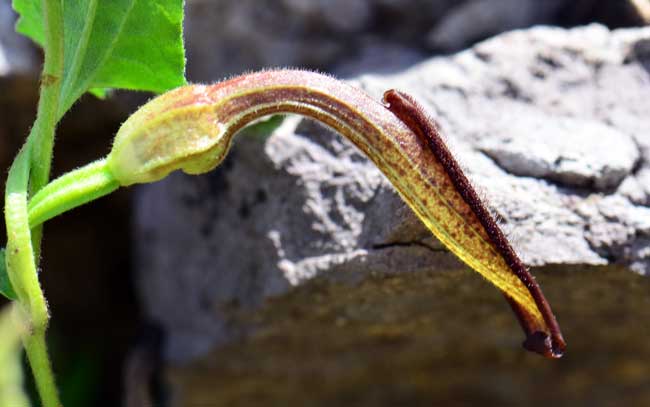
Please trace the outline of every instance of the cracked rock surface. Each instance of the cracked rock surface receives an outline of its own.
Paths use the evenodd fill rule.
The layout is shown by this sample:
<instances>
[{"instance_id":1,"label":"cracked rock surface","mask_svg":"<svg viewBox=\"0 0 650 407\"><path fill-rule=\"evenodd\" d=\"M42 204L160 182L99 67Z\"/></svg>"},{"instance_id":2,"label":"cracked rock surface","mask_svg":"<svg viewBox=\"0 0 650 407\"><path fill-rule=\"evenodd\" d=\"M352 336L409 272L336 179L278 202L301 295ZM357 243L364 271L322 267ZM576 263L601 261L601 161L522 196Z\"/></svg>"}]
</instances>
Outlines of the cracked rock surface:
<instances>
[{"instance_id":1,"label":"cracked rock surface","mask_svg":"<svg viewBox=\"0 0 650 407\"><path fill-rule=\"evenodd\" d=\"M416 96L439 122L450 146L472 180L502 220L516 248L528 265L567 264L592 265L621 264L642 273L650 272L650 183L650 102L650 28L610 31L599 24L577 29L538 28L507 33L452 56L432 59L390 76L365 75L353 81L378 99L385 89L397 87ZM374 272L400 273L464 267L445 251L408 209L377 169L350 143L315 123L291 116L269 135L251 129L240 136L224 166L198 178L175 173L165 181L142 187L137 194L135 220L139 293L148 316L162 324L168 335L166 355L171 360L188 360L248 330L228 317L230 309L257 305L266 297L280 293L317 275L350 280Z\"/></svg>"}]
</instances>

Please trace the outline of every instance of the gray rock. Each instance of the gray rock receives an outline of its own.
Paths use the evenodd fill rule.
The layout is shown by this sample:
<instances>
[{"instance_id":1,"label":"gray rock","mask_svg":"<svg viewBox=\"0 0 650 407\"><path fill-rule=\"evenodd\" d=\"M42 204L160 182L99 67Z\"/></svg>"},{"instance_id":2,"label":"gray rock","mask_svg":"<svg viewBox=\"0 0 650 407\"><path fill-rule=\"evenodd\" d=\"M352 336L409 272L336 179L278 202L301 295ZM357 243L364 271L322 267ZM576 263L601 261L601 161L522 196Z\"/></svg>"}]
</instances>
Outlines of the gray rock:
<instances>
[{"instance_id":1,"label":"gray rock","mask_svg":"<svg viewBox=\"0 0 650 407\"><path fill-rule=\"evenodd\" d=\"M451 57L431 59L396 75L364 75L353 82L378 98L386 88L397 87L416 96L439 121L453 152L502 221L519 253L529 265L564 264L624 264L643 274L650 272L650 208L648 204L648 169L650 165L650 133L646 118L650 116L648 55L645 46L650 40L650 28L610 31L599 24L577 29L538 28L504 34ZM224 166L201 177L174 174L165 181L140 188L135 204L138 286L148 316L160 322L168 333L167 358L184 361L249 330L229 318L231 308L255 306L268 296L278 294L316 275L352 279L374 272L411 272L463 268L430 234L403 203L382 175L348 141L309 121L291 116L268 137L242 134ZM572 166L557 160L563 157L574 159Z\"/></svg>"},{"instance_id":2,"label":"gray rock","mask_svg":"<svg viewBox=\"0 0 650 407\"><path fill-rule=\"evenodd\" d=\"M452 9L444 19L432 29L428 36L428 43L435 48L451 51L461 49L469 42L476 39L485 38L501 32L530 26L536 24L550 24L565 2L561 0L549 0L541 2L534 0L476 0L478 1L460 2L458 6Z\"/></svg>"},{"instance_id":3,"label":"gray rock","mask_svg":"<svg viewBox=\"0 0 650 407\"><path fill-rule=\"evenodd\" d=\"M273 66L298 66L316 69L335 69L339 61L346 61L346 67L340 69L347 74L356 72L350 69L350 60L371 60L373 70L397 64L404 68L404 60L391 58L387 60L376 57L378 48L396 50L407 55L422 53L424 49L422 35L454 4L455 0L438 0L423 2L419 0L394 1L390 0L325 1L303 0L285 0L261 4L256 0L227 0L219 1L193 0L187 2L186 31L188 58L188 74L191 80L215 80L231 74Z\"/></svg>"},{"instance_id":4,"label":"gray rock","mask_svg":"<svg viewBox=\"0 0 650 407\"><path fill-rule=\"evenodd\" d=\"M543 24L551 24L567 26L582 25L592 22L600 22L612 27L623 27L631 25L644 25L650 23L650 2L646 0L626 0L620 1L598 0L547 0L543 1L531 0L475 0L459 2L453 6L428 34L427 41L433 48L449 51L457 51L476 41L505 31Z\"/></svg>"},{"instance_id":5,"label":"gray rock","mask_svg":"<svg viewBox=\"0 0 650 407\"><path fill-rule=\"evenodd\" d=\"M321 69L346 75L373 72L383 73L400 69L424 55L431 55L432 50L450 52L461 50L481 40L505 31L540 24L579 25L600 21L611 27L623 27L648 22L648 0L461 0L328 0L283 0L261 3L257 0L188 0L185 26L188 56L188 77L194 81L214 81L235 73L275 66L296 66ZM363 71L358 70L363 62Z\"/></svg>"},{"instance_id":6,"label":"gray rock","mask_svg":"<svg viewBox=\"0 0 650 407\"><path fill-rule=\"evenodd\" d=\"M640 205L650 206L650 167L643 167L636 172L636 177L630 177L626 178L619 188L619 192L633 203Z\"/></svg>"},{"instance_id":7,"label":"gray rock","mask_svg":"<svg viewBox=\"0 0 650 407\"><path fill-rule=\"evenodd\" d=\"M487 138L479 144L480 149L497 162L502 168L515 175L545 178L567 186L584 187L592 187L597 190L604 190L616 187L629 175L639 159L639 150L631 137L611 127L589 120L580 120L572 118L559 118L548 117L533 109L529 114L519 114L515 117L505 116L502 124L497 124L502 130L494 137Z\"/></svg>"}]
</instances>

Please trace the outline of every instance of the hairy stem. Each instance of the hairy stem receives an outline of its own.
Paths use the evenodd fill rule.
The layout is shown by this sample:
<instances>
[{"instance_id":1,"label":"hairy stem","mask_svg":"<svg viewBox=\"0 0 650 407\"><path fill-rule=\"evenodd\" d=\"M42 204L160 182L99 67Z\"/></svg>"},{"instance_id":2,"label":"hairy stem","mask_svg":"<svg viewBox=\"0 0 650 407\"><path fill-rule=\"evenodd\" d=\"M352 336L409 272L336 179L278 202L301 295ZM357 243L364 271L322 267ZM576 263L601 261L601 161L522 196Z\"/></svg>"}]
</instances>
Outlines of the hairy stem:
<instances>
[{"instance_id":1,"label":"hairy stem","mask_svg":"<svg viewBox=\"0 0 650 407\"><path fill-rule=\"evenodd\" d=\"M19 302L27 309L31 326L46 326L48 318L47 306L39 283L35 264L28 218L26 185L29 175L29 164L30 156L28 148L24 146L14 161L10 169L5 194L5 221L7 225L8 241L6 253L6 260L9 277L18 297Z\"/></svg>"},{"instance_id":2,"label":"hairy stem","mask_svg":"<svg viewBox=\"0 0 650 407\"><path fill-rule=\"evenodd\" d=\"M30 200L28 208L29 224L33 228L62 213L109 194L119 188L119 184L113 177L106 165L106 160L102 159L70 172L49 183L43 188Z\"/></svg>"},{"instance_id":3,"label":"hairy stem","mask_svg":"<svg viewBox=\"0 0 650 407\"><path fill-rule=\"evenodd\" d=\"M45 60L41 80L40 96L36 119L27 141L14 161L9 173L5 195L5 216L8 240L6 258L7 270L20 304L26 311L29 321L29 329L22 339L27 352L40 396L44 407L61 407L46 348L45 337L49 316L46 302L38 280L36 261L39 257L42 230L40 226L30 230L27 203L30 188L34 193L47 183L49 176L61 83L63 72L63 9L61 0L42 0L45 30Z\"/></svg>"},{"instance_id":4,"label":"hairy stem","mask_svg":"<svg viewBox=\"0 0 650 407\"><path fill-rule=\"evenodd\" d=\"M30 168L30 151L27 144L21 150L10 168L5 194L5 219L8 235L8 243L6 253L6 263L9 277L18 297L19 305L25 309L29 327L23 338L23 343L27 352L40 396L44 407L60 407L53 374L47 354L45 339L45 333L49 317L47 306L38 278L28 218L27 201L27 186Z\"/></svg>"},{"instance_id":5,"label":"hairy stem","mask_svg":"<svg viewBox=\"0 0 650 407\"><path fill-rule=\"evenodd\" d=\"M42 0L44 16L45 34L45 41L44 45L45 55L41 81L40 94L36 120L28 139L28 144L33 151L31 160L32 170L30 174L29 186L32 195L47 183L49 179L54 144L55 130L58 119L59 100L64 66L64 44L63 11L62 0ZM32 230L32 238L35 255L35 259L39 259L42 233L42 227L38 226Z\"/></svg>"},{"instance_id":6,"label":"hairy stem","mask_svg":"<svg viewBox=\"0 0 650 407\"><path fill-rule=\"evenodd\" d=\"M37 117L35 125L36 130L30 138L30 144L33 150L32 159L32 172L30 178L30 186L34 193L48 182L49 177L54 140L55 127L57 122L59 99L64 66L64 50L63 9L61 0L43 0L43 5L45 28L45 57L41 79L41 86Z\"/></svg>"},{"instance_id":7,"label":"hairy stem","mask_svg":"<svg viewBox=\"0 0 650 407\"><path fill-rule=\"evenodd\" d=\"M28 335L24 338L23 342L26 352L34 377L38 392L44 407L62 407L59 397L50 360L49 359L45 337L45 329L38 329Z\"/></svg>"},{"instance_id":8,"label":"hairy stem","mask_svg":"<svg viewBox=\"0 0 650 407\"><path fill-rule=\"evenodd\" d=\"M49 180L56 125L58 120L59 100L64 67L64 24L62 0L42 0L45 30L45 57L41 81L41 87L36 122L34 126L35 131L30 136L27 142L32 151L29 184L24 184L25 191L30 187L32 194L41 189ZM44 407L61 407L56 386L47 351L45 337L49 316L43 293L38 282L36 267L40 256L42 225L33 229L30 242L33 247L31 257L32 268L17 270L23 274L29 272L34 278L31 295L43 301L43 314L33 320L33 329L23 342L30 362L40 397ZM27 214L26 201L21 201L21 213ZM29 232L29 222L20 226ZM27 241L22 247L27 248Z\"/></svg>"}]
</instances>

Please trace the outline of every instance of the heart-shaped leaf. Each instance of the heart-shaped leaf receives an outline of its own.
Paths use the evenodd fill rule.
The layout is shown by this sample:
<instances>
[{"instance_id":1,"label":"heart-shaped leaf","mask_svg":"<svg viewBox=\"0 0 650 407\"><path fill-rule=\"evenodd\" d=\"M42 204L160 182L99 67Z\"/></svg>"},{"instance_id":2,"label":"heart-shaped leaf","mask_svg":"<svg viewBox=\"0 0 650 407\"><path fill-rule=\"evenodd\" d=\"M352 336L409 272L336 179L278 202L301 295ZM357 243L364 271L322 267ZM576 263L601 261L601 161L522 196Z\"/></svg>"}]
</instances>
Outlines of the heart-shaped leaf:
<instances>
[{"instance_id":1,"label":"heart-shaped leaf","mask_svg":"<svg viewBox=\"0 0 650 407\"><path fill-rule=\"evenodd\" d=\"M63 115L81 95L91 89L97 94L100 88L117 88L161 92L185 84L184 73L185 64L182 34L183 0L63 0L64 18L64 72L59 111L59 116ZM44 25L43 12L40 0L13 0L13 7L20 15L16 30L43 46L44 41Z\"/></svg>"}]
</instances>

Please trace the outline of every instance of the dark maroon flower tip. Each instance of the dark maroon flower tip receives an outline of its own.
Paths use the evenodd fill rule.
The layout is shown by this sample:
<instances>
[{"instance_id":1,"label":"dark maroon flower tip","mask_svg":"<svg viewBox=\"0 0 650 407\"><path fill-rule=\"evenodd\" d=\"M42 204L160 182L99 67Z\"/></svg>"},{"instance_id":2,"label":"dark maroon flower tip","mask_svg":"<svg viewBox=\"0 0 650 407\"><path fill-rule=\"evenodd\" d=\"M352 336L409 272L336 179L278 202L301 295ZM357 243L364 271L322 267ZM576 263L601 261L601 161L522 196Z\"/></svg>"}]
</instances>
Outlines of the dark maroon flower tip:
<instances>
[{"instance_id":1,"label":"dark maroon flower tip","mask_svg":"<svg viewBox=\"0 0 650 407\"><path fill-rule=\"evenodd\" d=\"M566 348L565 342L559 342L552 340L548 334L540 331L537 331L528 336L523 343L523 346L526 350L540 354L548 358L557 359L562 357Z\"/></svg>"},{"instance_id":2,"label":"dark maroon flower tip","mask_svg":"<svg viewBox=\"0 0 650 407\"><path fill-rule=\"evenodd\" d=\"M439 132L438 126L434 119L428 116L424 109L411 95L395 90L389 90L384 93L384 101L390 111L394 114L422 140L443 167L456 190L471 209L490 239L494 248L499 252L512 272L528 290L544 320L543 325L519 304L507 295L506 297L517 317L526 335L524 348L550 358L560 358L567 347L554 314L539 285L511 246L507 238L479 196L447 147Z\"/></svg>"}]
</instances>

